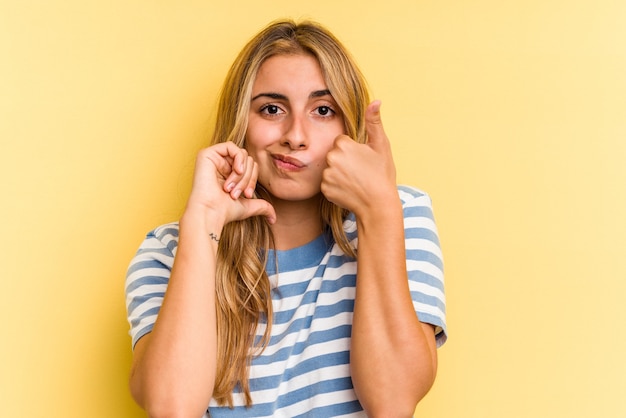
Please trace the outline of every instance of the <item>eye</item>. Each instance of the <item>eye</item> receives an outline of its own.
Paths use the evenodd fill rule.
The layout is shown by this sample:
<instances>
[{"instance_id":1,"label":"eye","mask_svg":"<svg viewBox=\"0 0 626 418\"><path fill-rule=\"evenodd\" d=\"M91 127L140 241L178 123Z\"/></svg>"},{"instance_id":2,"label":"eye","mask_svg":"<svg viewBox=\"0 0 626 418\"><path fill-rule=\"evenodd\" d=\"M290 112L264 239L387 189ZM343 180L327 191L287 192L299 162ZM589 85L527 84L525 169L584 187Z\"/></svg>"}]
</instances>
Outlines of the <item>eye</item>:
<instances>
[{"instance_id":1,"label":"eye","mask_svg":"<svg viewBox=\"0 0 626 418\"><path fill-rule=\"evenodd\" d=\"M280 107L276 105L270 104L266 104L268 105L264 105L260 110L260 113L266 115L271 116L278 115L284 113Z\"/></svg>"},{"instance_id":2,"label":"eye","mask_svg":"<svg viewBox=\"0 0 626 418\"><path fill-rule=\"evenodd\" d=\"M332 116L335 112L328 106L318 106L320 107L316 108L317 113L321 116Z\"/></svg>"}]
</instances>

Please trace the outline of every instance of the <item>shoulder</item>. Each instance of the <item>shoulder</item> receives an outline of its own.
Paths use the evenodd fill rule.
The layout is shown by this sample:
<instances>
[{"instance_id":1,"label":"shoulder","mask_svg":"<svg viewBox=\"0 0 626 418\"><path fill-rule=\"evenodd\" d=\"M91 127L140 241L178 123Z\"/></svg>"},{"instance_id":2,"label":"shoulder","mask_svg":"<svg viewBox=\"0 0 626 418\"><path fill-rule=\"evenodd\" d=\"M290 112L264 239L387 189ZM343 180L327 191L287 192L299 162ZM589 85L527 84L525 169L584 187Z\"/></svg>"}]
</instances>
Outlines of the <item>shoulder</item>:
<instances>
[{"instance_id":1,"label":"shoulder","mask_svg":"<svg viewBox=\"0 0 626 418\"><path fill-rule=\"evenodd\" d=\"M428 219L434 222L434 216L431 197L426 192L411 186L401 185L397 187L400 199L402 203L405 221L410 218Z\"/></svg>"},{"instance_id":2,"label":"shoulder","mask_svg":"<svg viewBox=\"0 0 626 418\"><path fill-rule=\"evenodd\" d=\"M407 208L416 207L424 207L431 211L432 203L430 196L424 191L418 188L408 185L397 185L397 189L399 197L402 203L403 208L406 212ZM354 232L356 225L356 219L354 213L350 212L347 216L344 226L347 232Z\"/></svg>"},{"instance_id":3,"label":"shoulder","mask_svg":"<svg viewBox=\"0 0 626 418\"><path fill-rule=\"evenodd\" d=\"M147 233L130 264L128 272L129 278L134 277L134 273L139 271L148 269L161 268L171 269L178 244L179 227L177 222L165 224L160 226Z\"/></svg>"},{"instance_id":4,"label":"shoulder","mask_svg":"<svg viewBox=\"0 0 626 418\"><path fill-rule=\"evenodd\" d=\"M433 224L434 229L434 218L431 198L428 193L416 187L408 185L397 185L398 194L402 204L405 222L411 222L415 223L415 219L411 220L413 218L430 220ZM351 243L357 236L356 218L354 213L350 212L345 219L343 226L348 238ZM356 240L351 244L356 245Z\"/></svg>"},{"instance_id":5,"label":"shoulder","mask_svg":"<svg viewBox=\"0 0 626 418\"><path fill-rule=\"evenodd\" d=\"M414 204L422 204L431 205L431 199L427 192L412 186L406 185L398 185L397 188L400 199L402 202L403 206Z\"/></svg>"},{"instance_id":6,"label":"shoulder","mask_svg":"<svg viewBox=\"0 0 626 418\"><path fill-rule=\"evenodd\" d=\"M167 248L174 254L178 244L179 230L179 222L173 222L159 226L148 233L146 237L146 241L151 240L157 241Z\"/></svg>"},{"instance_id":7,"label":"shoulder","mask_svg":"<svg viewBox=\"0 0 626 418\"><path fill-rule=\"evenodd\" d=\"M178 243L178 223L169 223L158 227L147 233L144 239L128 267L125 285L126 301L128 320L131 326L130 331L133 347L142 336L151 331L164 297L174 260L174 256Z\"/></svg>"}]
</instances>

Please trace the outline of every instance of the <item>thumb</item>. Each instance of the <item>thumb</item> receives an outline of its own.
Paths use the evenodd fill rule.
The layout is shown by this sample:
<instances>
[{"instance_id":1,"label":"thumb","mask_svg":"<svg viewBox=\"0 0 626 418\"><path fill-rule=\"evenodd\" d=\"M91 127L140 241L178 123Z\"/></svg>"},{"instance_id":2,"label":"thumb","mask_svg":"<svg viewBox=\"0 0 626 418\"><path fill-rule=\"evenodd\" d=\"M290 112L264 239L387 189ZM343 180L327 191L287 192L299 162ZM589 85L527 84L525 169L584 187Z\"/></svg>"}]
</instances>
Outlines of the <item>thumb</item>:
<instances>
[{"instance_id":1,"label":"thumb","mask_svg":"<svg viewBox=\"0 0 626 418\"><path fill-rule=\"evenodd\" d=\"M276 220L276 215L275 210L270 203L263 199L257 198L251 199L242 199L248 213L248 217L257 216L265 216L267 220L270 224L274 224Z\"/></svg>"},{"instance_id":2,"label":"thumb","mask_svg":"<svg viewBox=\"0 0 626 418\"><path fill-rule=\"evenodd\" d=\"M388 141L384 130L380 114L381 100L375 100L368 105L365 114L365 121L368 140L368 144L375 147L379 143Z\"/></svg>"}]
</instances>

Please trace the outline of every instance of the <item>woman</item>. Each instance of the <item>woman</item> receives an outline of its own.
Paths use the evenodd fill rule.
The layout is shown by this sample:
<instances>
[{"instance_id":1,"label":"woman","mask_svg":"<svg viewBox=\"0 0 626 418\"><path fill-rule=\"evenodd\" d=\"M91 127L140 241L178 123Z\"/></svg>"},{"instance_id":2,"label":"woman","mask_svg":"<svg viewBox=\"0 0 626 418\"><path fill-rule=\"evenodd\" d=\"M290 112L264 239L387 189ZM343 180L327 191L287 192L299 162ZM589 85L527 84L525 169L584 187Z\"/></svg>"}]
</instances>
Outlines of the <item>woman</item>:
<instances>
[{"instance_id":1,"label":"woman","mask_svg":"<svg viewBox=\"0 0 626 418\"><path fill-rule=\"evenodd\" d=\"M148 235L129 268L126 285L128 313L134 347L131 380L132 397L152 416L210 417L233 416L411 416L417 404L433 384L437 367L436 347L446 340L441 252L428 196L412 187L397 187L390 146L381 124L379 102L370 103L364 79L345 49L333 35L316 23L283 21L271 24L245 46L230 69L221 94L212 145L198 153L191 195L179 222L159 227Z\"/></svg>"}]
</instances>

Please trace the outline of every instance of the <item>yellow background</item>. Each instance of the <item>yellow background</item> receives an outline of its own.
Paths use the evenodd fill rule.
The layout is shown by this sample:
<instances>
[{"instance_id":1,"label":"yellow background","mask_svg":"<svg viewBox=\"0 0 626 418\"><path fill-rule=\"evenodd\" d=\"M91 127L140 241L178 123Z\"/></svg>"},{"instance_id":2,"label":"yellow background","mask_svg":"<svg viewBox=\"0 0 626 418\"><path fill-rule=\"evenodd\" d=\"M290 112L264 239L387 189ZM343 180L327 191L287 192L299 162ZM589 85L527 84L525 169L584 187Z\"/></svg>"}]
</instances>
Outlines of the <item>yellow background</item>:
<instances>
[{"instance_id":1,"label":"yellow background","mask_svg":"<svg viewBox=\"0 0 626 418\"><path fill-rule=\"evenodd\" d=\"M0 219L2 223L0 305L0 417L141 417L129 396L126 382L130 359L123 291L125 268L145 233L158 224L178 218L188 192L194 154L207 140L217 90L232 59L244 42L266 23L278 17L311 17L329 26L353 52L369 80L375 97L383 100L383 120L393 144L400 181L426 189L433 197L445 256L450 340L440 351L440 371L436 385L417 410L416 417L474 418L563 417L626 417L626 310L622 302L626 289L626 4L623 0L439 1L162 1L0 1Z\"/></svg>"}]
</instances>

